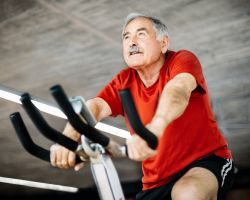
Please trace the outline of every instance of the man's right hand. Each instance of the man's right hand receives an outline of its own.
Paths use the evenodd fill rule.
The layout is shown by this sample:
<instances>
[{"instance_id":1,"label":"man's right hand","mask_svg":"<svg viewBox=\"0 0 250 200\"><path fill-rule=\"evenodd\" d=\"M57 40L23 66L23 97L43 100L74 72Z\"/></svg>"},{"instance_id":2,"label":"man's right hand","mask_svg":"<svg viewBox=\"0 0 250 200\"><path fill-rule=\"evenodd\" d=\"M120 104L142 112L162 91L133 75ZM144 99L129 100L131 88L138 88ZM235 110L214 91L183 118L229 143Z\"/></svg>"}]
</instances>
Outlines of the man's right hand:
<instances>
[{"instance_id":1,"label":"man's right hand","mask_svg":"<svg viewBox=\"0 0 250 200\"><path fill-rule=\"evenodd\" d=\"M50 149L51 153L50 156L51 164L56 167L66 169L73 167L74 167L76 171L83 167L85 163L82 163L75 165L75 160L76 156L74 152L70 151L64 147L57 144L53 144ZM111 109L108 104L109 103L105 102L102 98L96 97L98 98L91 99L86 102L86 105L97 121L100 121L105 118L111 115L112 113ZM68 122L63 132L63 134L74 140L78 142L80 141L80 134L72 128L72 127Z\"/></svg>"},{"instance_id":2,"label":"man's right hand","mask_svg":"<svg viewBox=\"0 0 250 200\"><path fill-rule=\"evenodd\" d=\"M76 155L75 153L58 144L53 144L50 148L50 158L51 164L52 166L64 169L68 169L74 167L75 171L77 171L83 167L84 167L84 163L83 162L76 165L75 163Z\"/></svg>"},{"instance_id":3,"label":"man's right hand","mask_svg":"<svg viewBox=\"0 0 250 200\"><path fill-rule=\"evenodd\" d=\"M58 144L53 144L50 148L50 158L51 164L52 166L64 169L68 169L74 167L75 170L77 171L83 167L84 165L84 163L83 162L76 165L75 163L76 155L75 153L62 146ZM63 132L63 134L74 140L78 142L80 138L80 134L73 129L69 123L68 123L65 128Z\"/></svg>"}]
</instances>

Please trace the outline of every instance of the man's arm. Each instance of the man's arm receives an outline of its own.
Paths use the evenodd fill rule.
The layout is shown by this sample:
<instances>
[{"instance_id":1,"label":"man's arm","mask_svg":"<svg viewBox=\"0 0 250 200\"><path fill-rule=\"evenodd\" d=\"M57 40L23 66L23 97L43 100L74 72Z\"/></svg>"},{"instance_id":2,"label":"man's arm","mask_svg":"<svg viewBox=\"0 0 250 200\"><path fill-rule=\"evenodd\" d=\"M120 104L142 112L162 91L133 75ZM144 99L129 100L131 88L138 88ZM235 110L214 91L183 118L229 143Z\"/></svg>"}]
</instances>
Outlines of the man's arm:
<instances>
[{"instance_id":1,"label":"man's arm","mask_svg":"<svg viewBox=\"0 0 250 200\"><path fill-rule=\"evenodd\" d=\"M55 144L50 147L51 152L50 157L51 163L52 165L60 168L64 168L66 169L74 166L76 171L77 170L84 166L82 162L79 164L75 166L75 156L75 154L62 146L61 146L57 144ZM109 106L103 99L99 98L93 98L95 99L88 100L86 103L87 108L91 111L96 120L99 121L112 114L111 108ZM80 134L76 131L74 129L69 123L67 123L64 129L63 134L74 140L78 142L80 139Z\"/></svg>"},{"instance_id":2,"label":"man's arm","mask_svg":"<svg viewBox=\"0 0 250 200\"><path fill-rule=\"evenodd\" d=\"M111 108L109 106L102 98L96 97L98 98L89 99L91 100L86 101L86 105L87 107L93 115L97 121L100 121L105 118L112 114ZM72 126L68 123L67 122L65 129L64 128L63 134L64 134L69 137L77 141L80 139L80 134L74 130Z\"/></svg>"},{"instance_id":3,"label":"man's arm","mask_svg":"<svg viewBox=\"0 0 250 200\"><path fill-rule=\"evenodd\" d=\"M145 126L160 139L165 129L168 125L170 123L181 115L182 115L186 108L188 104L191 93L197 86L196 80L191 74L187 73L180 73L167 83L164 88L159 101L156 112L153 118L150 123ZM145 159L155 155L157 151L150 149L145 141L141 137L136 134L134 134L131 138L127 140L129 158L134 160L141 161Z\"/></svg>"},{"instance_id":4,"label":"man's arm","mask_svg":"<svg viewBox=\"0 0 250 200\"><path fill-rule=\"evenodd\" d=\"M111 115L112 113L111 109L107 102L101 98L97 97L96 98L88 100L86 103L86 104L88 108L92 113L97 121L100 121L105 118Z\"/></svg>"},{"instance_id":5,"label":"man's arm","mask_svg":"<svg viewBox=\"0 0 250 200\"><path fill-rule=\"evenodd\" d=\"M189 102L189 99L191 95L191 93L197 86L196 80L195 80L194 76L189 73L181 73L177 75L171 80L166 84L160 97L156 112L150 124L148 125L151 130L160 138L163 134L164 130L172 121L176 119L183 114Z\"/></svg>"}]
</instances>

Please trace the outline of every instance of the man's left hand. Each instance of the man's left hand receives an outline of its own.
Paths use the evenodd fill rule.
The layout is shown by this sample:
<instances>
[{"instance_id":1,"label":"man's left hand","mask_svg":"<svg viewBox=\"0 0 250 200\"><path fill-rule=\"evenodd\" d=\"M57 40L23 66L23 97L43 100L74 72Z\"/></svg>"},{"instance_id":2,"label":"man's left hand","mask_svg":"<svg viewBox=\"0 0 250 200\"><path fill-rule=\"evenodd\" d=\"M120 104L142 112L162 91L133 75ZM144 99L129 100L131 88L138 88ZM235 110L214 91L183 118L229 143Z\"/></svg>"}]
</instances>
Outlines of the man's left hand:
<instances>
[{"instance_id":1,"label":"man's left hand","mask_svg":"<svg viewBox=\"0 0 250 200\"><path fill-rule=\"evenodd\" d=\"M129 158L136 161L142 161L148 158L156 155L157 151L150 148L145 140L140 137L139 135L135 134L133 136L127 140L128 154ZM152 131L149 123L146 127L152 132Z\"/></svg>"}]
</instances>

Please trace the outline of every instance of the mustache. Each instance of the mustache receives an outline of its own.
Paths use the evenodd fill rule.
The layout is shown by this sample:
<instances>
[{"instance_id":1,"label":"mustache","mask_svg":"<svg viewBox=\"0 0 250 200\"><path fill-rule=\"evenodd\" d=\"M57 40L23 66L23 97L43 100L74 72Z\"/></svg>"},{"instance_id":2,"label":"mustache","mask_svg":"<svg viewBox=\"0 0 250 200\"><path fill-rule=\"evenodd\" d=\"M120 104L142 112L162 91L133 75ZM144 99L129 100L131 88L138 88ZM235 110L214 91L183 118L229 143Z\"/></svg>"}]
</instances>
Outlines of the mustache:
<instances>
[{"instance_id":1,"label":"mustache","mask_svg":"<svg viewBox=\"0 0 250 200\"><path fill-rule=\"evenodd\" d=\"M140 47L137 45L133 45L129 47L129 51L130 55L132 53L141 53L142 52Z\"/></svg>"}]
</instances>

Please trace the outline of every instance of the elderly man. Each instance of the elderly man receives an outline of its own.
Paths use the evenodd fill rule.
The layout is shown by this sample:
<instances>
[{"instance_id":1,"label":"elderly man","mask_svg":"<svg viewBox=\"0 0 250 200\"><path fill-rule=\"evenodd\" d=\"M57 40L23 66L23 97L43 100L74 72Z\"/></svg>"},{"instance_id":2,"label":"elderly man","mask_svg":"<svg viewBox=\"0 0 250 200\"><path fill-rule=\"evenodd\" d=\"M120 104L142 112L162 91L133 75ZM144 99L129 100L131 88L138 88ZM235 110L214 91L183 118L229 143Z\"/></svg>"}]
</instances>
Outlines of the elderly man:
<instances>
[{"instance_id":1,"label":"elderly man","mask_svg":"<svg viewBox=\"0 0 250 200\"><path fill-rule=\"evenodd\" d=\"M125 115L118 94L120 89L130 88L139 114L143 123L158 137L160 143L156 151L150 149L145 141L135 134L128 123L128 128L133 135L127 142L129 158L138 161L142 161L143 176L142 180L143 190L137 195L137 199L144 199L205 200L223 199L232 184L233 174L233 168L232 156L227 144L219 130L212 113L207 88L199 61L194 54L186 50L181 50L176 52L168 50L169 46L169 38L167 28L161 21L153 17L135 13L128 15L122 32L123 56L128 66L112 79L110 83L93 99L87 101L87 105L98 121L109 116ZM51 149L51 165L63 168L74 167L77 171L82 165L75 165L75 154L60 146L54 144ZM68 124L65 129L64 134L78 141L80 135Z\"/></svg>"}]
</instances>

